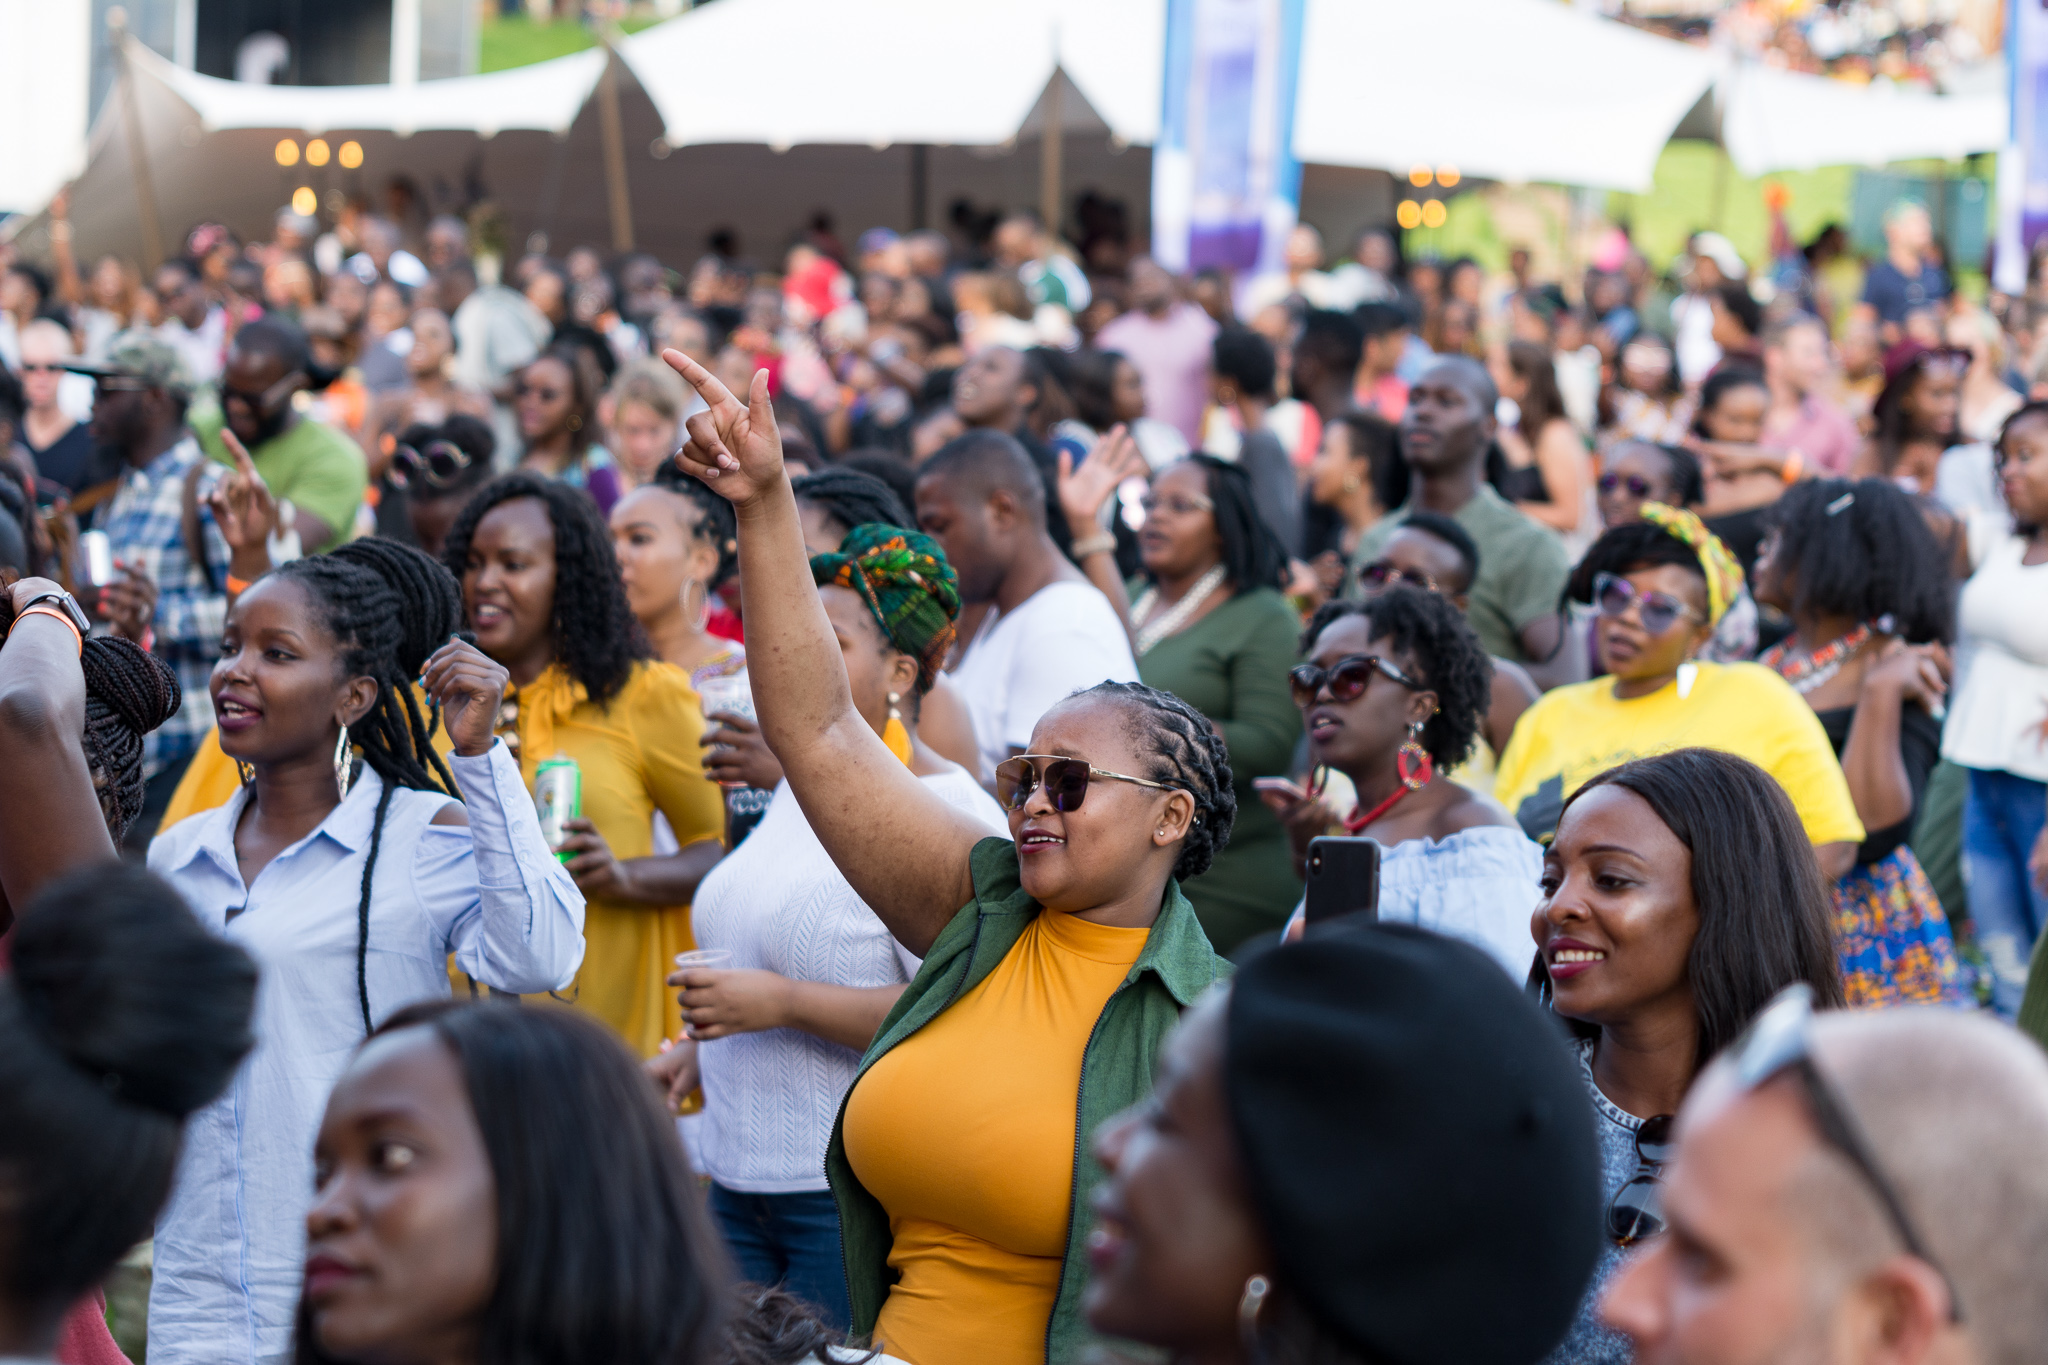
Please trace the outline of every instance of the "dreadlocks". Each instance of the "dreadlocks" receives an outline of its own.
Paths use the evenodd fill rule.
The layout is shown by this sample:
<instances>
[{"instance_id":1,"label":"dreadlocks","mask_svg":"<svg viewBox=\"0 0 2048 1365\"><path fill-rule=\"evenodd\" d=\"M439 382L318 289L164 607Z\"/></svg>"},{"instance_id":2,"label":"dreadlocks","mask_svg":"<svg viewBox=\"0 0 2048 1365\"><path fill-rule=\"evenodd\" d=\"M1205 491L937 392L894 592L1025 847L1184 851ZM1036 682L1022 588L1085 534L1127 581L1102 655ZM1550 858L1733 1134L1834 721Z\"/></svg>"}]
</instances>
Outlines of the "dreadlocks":
<instances>
[{"instance_id":1,"label":"dreadlocks","mask_svg":"<svg viewBox=\"0 0 2048 1365\"><path fill-rule=\"evenodd\" d=\"M367 946L372 886L386 815L394 792L401 787L460 796L456 782L432 744L437 709L422 706L413 685L431 654L451 637L460 624L460 594L451 573L420 550L388 540L364 538L326 554L289 562L274 572L304 588L341 650L342 675L370 677L377 685L376 702L349 731L349 738L383 782L362 877L358 911L357 982L366 1033L372 1026L367 986Z\"/></svg>"}]
</instances>

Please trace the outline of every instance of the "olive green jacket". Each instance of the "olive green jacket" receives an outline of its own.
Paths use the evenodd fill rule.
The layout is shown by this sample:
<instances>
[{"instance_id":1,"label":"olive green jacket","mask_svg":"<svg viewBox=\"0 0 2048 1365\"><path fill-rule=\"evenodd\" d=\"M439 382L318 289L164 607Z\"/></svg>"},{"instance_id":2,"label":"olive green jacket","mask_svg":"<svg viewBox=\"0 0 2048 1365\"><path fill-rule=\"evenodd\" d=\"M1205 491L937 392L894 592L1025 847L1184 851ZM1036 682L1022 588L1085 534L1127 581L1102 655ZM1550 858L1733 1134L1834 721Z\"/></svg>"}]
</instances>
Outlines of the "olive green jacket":
<instances>
[{"instance_id":1,"label":"olive green jacket","mask_svg":"<svg viewBox=\"0 0 2048 1365\"><path fill-rule=\"evenodd\" d=\"M1085 1244L1090 1222L1088 1197L1103 1173L1088 1153L1086 1138L1103 1121L1149 1095L1160 1045L1184 1008L1230 971L1230 964L1214 952L1178 884L1169 881L1163 908L1126 980L1111 994L1089 1038L1080 1072L1068 1237L1046 1341L1047 1365L1070 1365L1091 1338L1079 1306L1087 1275ZM970 865L975 897L957 913L933 944L919 973L887 1015L862 1061L861 1074L986 977L1014 946L1042 908L1022 889L1014 842L990 837L974 847ZM826 1171L838 1206L854 1333L861 1338L872 1332L895 1275L887 1263L892 1243L889 1217L879 1200L860 1184L848 1160L844 1138L845 1103L843 1099L826 1156Z\"/></svg>"}]
</instances>

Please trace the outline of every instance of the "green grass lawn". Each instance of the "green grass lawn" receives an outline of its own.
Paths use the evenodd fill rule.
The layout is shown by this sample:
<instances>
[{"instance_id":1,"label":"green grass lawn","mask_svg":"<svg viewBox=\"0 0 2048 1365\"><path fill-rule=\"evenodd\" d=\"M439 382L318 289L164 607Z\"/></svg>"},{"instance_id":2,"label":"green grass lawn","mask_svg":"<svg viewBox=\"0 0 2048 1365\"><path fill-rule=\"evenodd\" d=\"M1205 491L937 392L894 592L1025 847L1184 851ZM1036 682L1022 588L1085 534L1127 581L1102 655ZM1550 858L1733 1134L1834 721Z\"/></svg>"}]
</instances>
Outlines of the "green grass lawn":
<instances>
[{"instance_id":1,"label":"green grass lawn","mask_svg":"<svg viewBox=\"0 0 2048 1365\"><path fill-rule=\"evenodd\" d=\"M490 72L523 66L578 52L597 45L594 31L575 21L566 19L548 23L537 23L523 15L501 17L493 15L485 18L480 28L479 72ZM636 32L659 22L651 17L624 20L620 26L627 33Z\"/></svg>"}]
</instances>

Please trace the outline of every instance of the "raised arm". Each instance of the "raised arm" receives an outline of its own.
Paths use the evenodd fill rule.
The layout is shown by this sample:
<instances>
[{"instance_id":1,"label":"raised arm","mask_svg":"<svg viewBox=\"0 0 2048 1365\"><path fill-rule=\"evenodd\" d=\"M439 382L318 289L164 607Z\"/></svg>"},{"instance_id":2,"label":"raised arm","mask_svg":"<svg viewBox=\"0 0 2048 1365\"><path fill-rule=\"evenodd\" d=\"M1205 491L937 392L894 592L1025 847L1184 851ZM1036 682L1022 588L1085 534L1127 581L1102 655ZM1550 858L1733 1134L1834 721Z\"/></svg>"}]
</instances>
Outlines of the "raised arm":
<instances>
[{"instance_id":1,"label":"raised arm","mask_svg":"<svg viewBox=\"0 0 2048 1365\"><path fill-rule=\"evenodd\" d=\"M968 856L986 829L935 795L893 756L854 708L840 651L812 578L763 371L757 371L745 405L697 363L671 348L662 356L710 405L687 421L689 439L678 456L684 467L734 504L737 517L743 608L749 630L748 669L761 726L812 829L855 891L906 948L922 957L955 912L973 896Z\"/></svg>"},{"instance_id":2,"label":"raised arm","mask_svg":"<svg viewBox=\"0 0 2048 1365\"><path fill-rule=\"evenodd\" d=\"M25 904L44 883L89 863L113 859L115 853L82 748L86 692L77 632L42 612L17 619L14 612L40 594L62 590L54 582L38 578L21 580L12 587L4 615L13 623L0 646L0 767L15 778L0 785L0 888L6 896L0 907L0 933L12 925L12 906Z\"/></svg>"}]
</instances>

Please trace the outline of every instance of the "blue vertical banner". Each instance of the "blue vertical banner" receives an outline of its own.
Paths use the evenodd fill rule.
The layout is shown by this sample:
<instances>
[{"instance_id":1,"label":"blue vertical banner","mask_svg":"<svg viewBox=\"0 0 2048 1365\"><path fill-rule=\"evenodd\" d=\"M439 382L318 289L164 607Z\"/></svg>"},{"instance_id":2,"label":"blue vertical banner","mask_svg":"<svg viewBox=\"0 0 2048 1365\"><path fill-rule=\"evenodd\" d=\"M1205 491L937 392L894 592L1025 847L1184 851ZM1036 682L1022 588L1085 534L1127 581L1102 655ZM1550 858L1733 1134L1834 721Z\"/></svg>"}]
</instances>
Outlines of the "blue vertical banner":
<instances>
[{"instance_id":1,"label":"blue vertical banner","mask_svg":"<svg viewBox=\"0 0 2048 1365\"><path fill-rule=\"evenodd\" d=\"M1153 251L1160 264L1177 273L1220 267L1247 277L1283 269L1284 243L1297 218L1301 170L1292 148L1305 0L1167 0L1161 134L1153 156Z\"/></svg>"},{"instance_id":2,"label":"blue vertical banner","mask_svg":"<svg viewBox=\"0 0 2048 1365\"><path fill-rule=\"evenodd\" d=\"M2048 0L2013 0L2008 15L2006 42L2010 88L2011 134L1998 165L1999 227L1993 284L2003 292L2018 294L2025 290L2029 256L2048 227Z\"/></svg>"}]
</instances>

